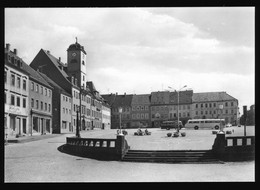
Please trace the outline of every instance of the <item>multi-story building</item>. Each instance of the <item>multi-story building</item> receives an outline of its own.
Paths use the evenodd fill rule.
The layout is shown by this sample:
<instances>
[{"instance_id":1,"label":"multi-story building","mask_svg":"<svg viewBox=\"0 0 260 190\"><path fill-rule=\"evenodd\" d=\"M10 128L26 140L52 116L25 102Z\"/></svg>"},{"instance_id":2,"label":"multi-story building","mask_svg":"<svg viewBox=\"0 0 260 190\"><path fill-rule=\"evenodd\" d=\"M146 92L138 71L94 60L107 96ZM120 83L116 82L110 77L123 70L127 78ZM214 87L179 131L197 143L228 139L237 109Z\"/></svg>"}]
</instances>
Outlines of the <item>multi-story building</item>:
<instances>
[{"instance_id":1,"label":"multi-story building","mask_svg":"<svg viewBox=\"0 0 260 190\"><path fill-rule=\"evenodd\" d=\"M131 104L132 110L131 118L132 117L131 127L137 128L138 127L147 127L151 126L150 119L150 94L144 94L140 95L133 95Z\"/></svg>"},{"instance_id":2,"label":"multi-story building","mask_svg":"<svg viewBox=\"0 0 260 190\"><path fill-rule=\"evenodd\" d=\"M202 93L194 93L192 97L191 119L192 118L218 118L225 119L226 124L227 123L231 123L235 125L237 125L239 114L238 104L238 100L231 96L225 92L206 92Z\"/></svg>"},{"instance_id":3,"label":"multi-story building","mask_svg":"<svg viewBox=\"0 0 260 190\"><path fill-rule=\"evenodd\" d=\"M5 107L4 120L5 134L8 136L24 135L29 134L30 130L28 126L30 109L29 106L29 73L24 70L23 68L25 64L22 59L17 56L17 48L12 51L10 49L10 44L6 44L5 53L5 61L4 82L5 90L4 99Z\"/></svg>"},{"instance_id":4,"label":"multi-story building","mask_svg":"<svg viewBox=\"0 0 260 190\"><path fill-rule=\"evenodd\" d=\"M131 115L131 106L133 94L127 95L126 93L123 95L114 94L110 93L112 94L105 94L101 96L108 102L111 107L111 129L119 129L120 127L120 119L121 121L121 127L124 128L131 128L131 120L132 122ZM122 113L119 112L120 109L118 108L122 108Z\"/></svg>"},{"instance_id":5,"label":"multi-story building","mask_svg":"<svg viewBox=\"0 0 260 190\"><path fill-rule=\"evenodd\" d=\"M161 122L167 120L177 120L178 117L177 112L179 115L179 120L185 123L191 116L190 110L192 102L192 97L193 91L191 90L188 90L184 91L176 92L164 91L152 92L151 95L151 119L152 127L159 127Z\"/></svg>"},{"instance_id":6,"label":"multi-story building","mask_svg":"<svg viewBox=\"0 0 260 190\"><path fill-rule=\"evenodd\" d=\"M67 50L67 64L62 62L60 58L55 57L48 51L41 49L32 62L30 66L35 69L40 68L41 72L47 76L63 89L70 95L72 99L71 104L71 121L73 128L72 130L75 131L77 122L77 111L79 116L80 124L79 122L80 129L87 129L96 127L101 128L102 126L102 115L101 111L102 107L102 103L101 98L98 92L95 88L93 82L89 81L87 83L86 60L86 53L83 46L81 46L76 40L76 44L71 44Z\"/></svg>"},{"instance_id":7,"label":"multi-story building","mask_svg":"<svg viewBox=\"0 0 260 190\"><path fill-rule=\"evenodd\" d=\"M71 105L72 99L71 94L68 93L58 85L52 80L44 74L40 72L40 74L48 83L53 88L52 99L52 109L53 117L52 124L53 133L70 133L74 132L73 129L71 121L71 113L72 115Z\"/></svg>"},{"instance_id":8,"label":"multi-story building","mask_svg":"<svg viewBox=\"0 0 260 190\"><path fill-rule=\"evenodd\" d=\"M30 108L30 116L31 118L29 122L30 129L30 133L33 134L45 134L52 133L52 89L53 89L44 79L40 74L29 66L30 65L25 64L23 69L29 73L30 86L29 84Z\"/></svg>"},{"instance_id":9,"label":"multi-story building","mask_svg":"<svg viewBox=\"0 0 260 190\"><path fill-rule=\"evenodd\" d=\"M111 129L111 110L110 106L107 102L103 100L102 103L102 129Z\"/></svg>"}]
</instances>

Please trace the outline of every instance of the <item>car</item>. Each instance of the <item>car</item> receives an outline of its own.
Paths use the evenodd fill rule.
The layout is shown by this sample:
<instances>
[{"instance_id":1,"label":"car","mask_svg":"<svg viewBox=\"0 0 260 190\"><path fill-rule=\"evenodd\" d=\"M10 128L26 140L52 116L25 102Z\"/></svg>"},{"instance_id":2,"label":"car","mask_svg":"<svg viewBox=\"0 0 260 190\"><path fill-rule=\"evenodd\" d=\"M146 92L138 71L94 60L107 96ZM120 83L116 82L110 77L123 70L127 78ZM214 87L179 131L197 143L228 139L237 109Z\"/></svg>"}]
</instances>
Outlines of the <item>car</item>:
<instances>
[{"instance_id":1,"label":"car","mask_svg":"<svg viewBox=\"0 0 260 190\"><path fill-rule=\"evenodd\" d=\"M229 123L224 126L226 127L232 127L232 124Z\"/></svg>"}]
</instances>

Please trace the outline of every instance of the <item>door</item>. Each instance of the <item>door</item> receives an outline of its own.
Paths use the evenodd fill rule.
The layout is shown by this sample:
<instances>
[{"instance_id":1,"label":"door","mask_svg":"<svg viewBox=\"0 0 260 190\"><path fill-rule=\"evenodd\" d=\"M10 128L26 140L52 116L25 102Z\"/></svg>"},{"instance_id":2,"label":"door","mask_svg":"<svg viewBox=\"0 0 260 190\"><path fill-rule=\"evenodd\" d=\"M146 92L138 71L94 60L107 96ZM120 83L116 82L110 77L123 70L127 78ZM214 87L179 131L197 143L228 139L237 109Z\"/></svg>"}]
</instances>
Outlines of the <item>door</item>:
<instances>
[{"instance_id":1,"label":"door","mask_svg":"<svg viewBox=\"0 0 260 190\"><path fill-rule=\"evenodd\" d=\"M26 134L27 133L26 128L27 127L26 124L26 118L23 118L23 133Z\"/></svg>"},{"instance_id":2,"label":"door","mask_svg":"<svg viewBox=\"0 0 260 190\"><path fill-rule=\"evenodd\" d=\"M40 120L41 134L44 134L44 125L43 118L40 119Z\"/></svg>"},{"instance_id":3,"label":"door","mask_svg":"<svg viewBox=\"0 0 260 190\"><path fill-rule=\"evenodd\" d=\"M19 135L21 135L21 118L17 117L16 120L16 125L18 132Z\"/></svg>"},{"instance_id":4,"label":"door","mask_svg":"<svg viewBox=\"0 0 260 190\"><path fill-rule=\"evenodd\" d=\"M50 119L47 119L46 122L46 132L49 133L50 133Z\"/></svg>"}]
</instances>

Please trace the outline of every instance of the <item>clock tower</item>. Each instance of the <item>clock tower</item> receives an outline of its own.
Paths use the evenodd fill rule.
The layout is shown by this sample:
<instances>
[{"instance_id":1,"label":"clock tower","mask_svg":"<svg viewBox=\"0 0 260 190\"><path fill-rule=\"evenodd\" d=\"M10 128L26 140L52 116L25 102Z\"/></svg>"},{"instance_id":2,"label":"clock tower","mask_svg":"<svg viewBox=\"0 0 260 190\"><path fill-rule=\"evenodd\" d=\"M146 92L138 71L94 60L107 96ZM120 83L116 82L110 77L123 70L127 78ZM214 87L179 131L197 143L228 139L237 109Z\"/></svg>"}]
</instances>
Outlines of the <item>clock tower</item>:
<instances>
[{"instance_id":1,"label":"clock tower","mask_svg":"<svg viewBox=\"0 0 260 190\"><path fill-rule=\"evenodd\" d=\"M87 55L84 49L84 46L81 46L77 41L77 37L76 40L75 44L71 44L67 50L67 65L68 63L67 69L67 73L69 76L70 77L74 77L72 78L77 79L77 86L82 87L84 86L85 87L87 81L86 76L86 55Z\"/></svg>"}]
</instances>

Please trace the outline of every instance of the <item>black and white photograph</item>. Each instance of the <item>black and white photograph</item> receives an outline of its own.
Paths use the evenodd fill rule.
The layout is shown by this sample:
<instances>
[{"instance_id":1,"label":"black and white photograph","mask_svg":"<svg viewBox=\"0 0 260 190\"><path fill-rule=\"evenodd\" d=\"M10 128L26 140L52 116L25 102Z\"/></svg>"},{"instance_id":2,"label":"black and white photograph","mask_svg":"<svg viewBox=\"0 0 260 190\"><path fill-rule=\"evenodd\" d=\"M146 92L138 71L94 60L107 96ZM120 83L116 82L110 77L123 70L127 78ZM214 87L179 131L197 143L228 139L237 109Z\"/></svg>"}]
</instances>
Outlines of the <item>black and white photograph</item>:
<instances>
[{"instance_id":1,"label":"black and white photograph","mask_svg":"<svg viewBox=\"0 0 260 190\"><path fill-rule=\"evenodd\" d=\"M153 182L255 182L255 6L213 6L209 7L4 7L4 128L4 183L38 183Z\"/></svg>"}]
</instances>

